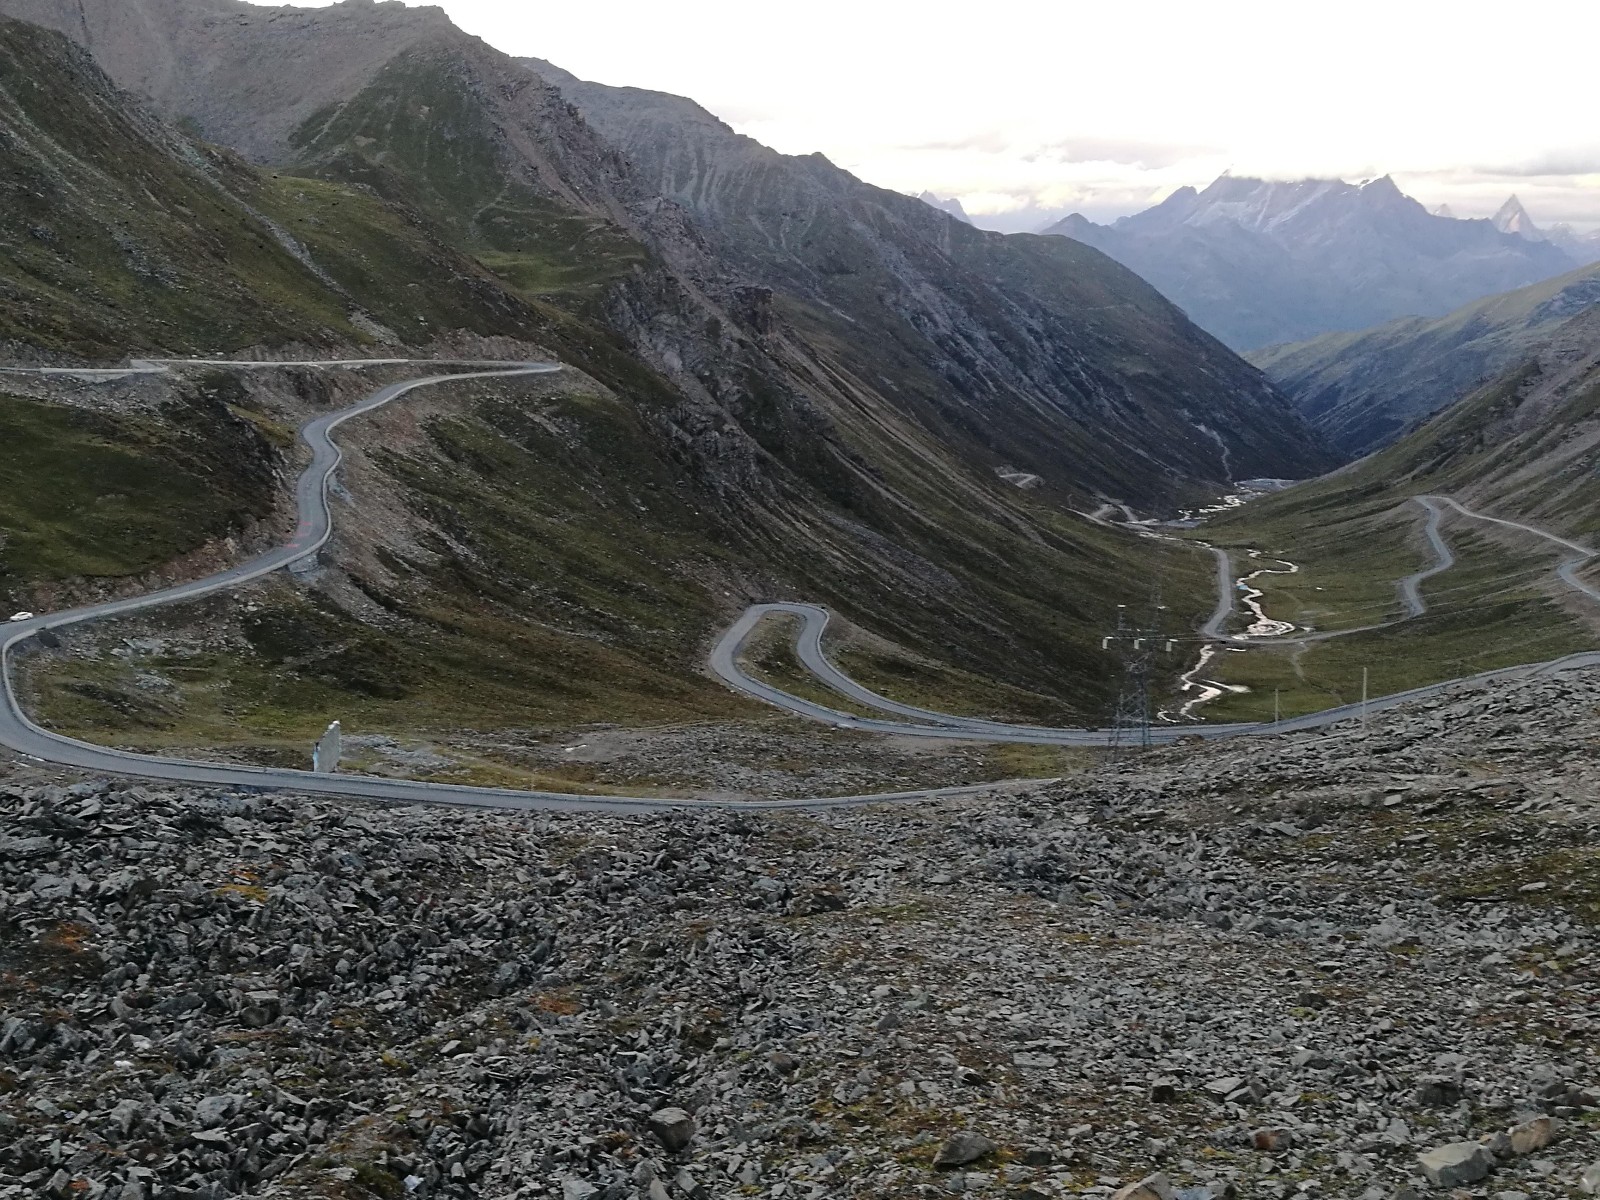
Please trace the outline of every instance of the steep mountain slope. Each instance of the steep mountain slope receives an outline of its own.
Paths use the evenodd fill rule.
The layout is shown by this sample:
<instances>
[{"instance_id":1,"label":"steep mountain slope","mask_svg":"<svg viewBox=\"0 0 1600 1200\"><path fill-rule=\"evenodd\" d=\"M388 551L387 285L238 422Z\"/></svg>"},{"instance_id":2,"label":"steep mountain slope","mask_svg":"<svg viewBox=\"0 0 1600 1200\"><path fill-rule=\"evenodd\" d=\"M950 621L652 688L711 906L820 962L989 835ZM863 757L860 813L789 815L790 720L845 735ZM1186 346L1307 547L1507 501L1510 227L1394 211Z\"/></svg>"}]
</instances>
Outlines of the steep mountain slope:
<instances>
[{"instance_id":1,"label":"steep mountain slope","mask_svg":"<svg viewBox=\"0 0 1600 1200\"><path fill-rule=\"evenodd\" d=\"M116 84L148 100L156 110L189 126L208 141L234 148L260 163L284 158L291 133L319 109L362 88L392 57L422 40L454 31L442 9L360 1L323 8L270 7L218 0L2 0L0 13L61 32L85 47ZM307 55L307 47L319 42L338 45L337 55Z\"/></svg>"},{"instance_id":2,"label":"steep mountain slope","mask_svg":"<svg viewBox=\"0 0 1600 1200\"><path fill-rule=\"evenodd\" d=\"M1592 305L1554 330L1533 353L1375 458L1365 474L1418 490L1446 491L1495 514L1522 519L1562 535L1592 542L1600 530L1600 305Z\"/></svg>"},{"instance_id":3,"label":"steep mountain slope","mask_svg":"<svg viewBox=\"0 0 1600 1200\"><path fill-rule=\"evenodd\" d=\"M719 255L779 293L779 304L835 377L878 391L944 440L982 442L994 467L1010 464L1034 472L1058 488L1069 480L1088 492L1153 495L1140 481L1157 463L1180 476L1213 479L1313 472L1322 462L1270 389L1144 283L1098 254L1057 239L981 232L916 199L870 186L818 156L785 156L739 134L687 98L587 83L542 61L529 64L557 84L596 129L625 152L647 185L686 207Z\"/></svg>"},{"instance_id":4,"label":"steep mountain slope","mask_svg":"<svg viewBox=\"0 0 1600 1200\"><path fill-rule=\"evenodd\" d=\"M834 383L762 290L716 262L674 206L603 186L622 161L522 67L507 76L527 94L495 97L551 115L513 147L495 111L464 103L498 80L446 47L413 47L354 98L310 123L301 173L259 171L223 152L206 152L139 111L61 36L7 23L18 66L8 69L7 166L26 183L51 164L72 184L46 216L61 233L46 267L7 264L0 279L28 303L10 327L19 354L89 355L316 345L357 352L381 338L444 339L500 355L556 354L572 369L546 383L458 385L347 427L349 504L314 582L273 581L247 600L174 614L155 637L178 651L138 662L110 651L150 630L110 625L34 681L49 718L91 735L275 760L337 711L390 731L454 740L463 726L727 716L734 702L697 672L704 642L746 599L817 598L922 654L917 670L937 683L952 662L1030 690L1009 695L1035 715L1099 714L1113 666L1097 649L1113 596L1142 596L1158 574L1185 616L1201 608L1207 577L1199 557L1149 551L998 478L965 446L938 441L874 393ZM0 463L0 589L11 608L52 608L76 595L142 586L239 555L280 517L294 423L362 393L384 374L200 372L129 384L6 382L0 421L27 454ZM168 257L175 308L92 235L97 224L147 258ZM500 171L495 205L455 211L448 189L485 160ZM398 95L415 105L454 109L438 123L407 128Z\"/></svg>"},{"instance_id":5,"label":"steep mountain slope","mask_svg":"<svg viewBox=\"0 0 1600 1200\"><path fill-rule=\"evenodd\" d=\"M1580 311L1600 303L1600 266L1591 265L1551 280L1472 303L1441 319L1405 318L1361 332L1329 334L1307 342L1270 347L1247 356L1286 391L1331 447L1352 459L1387 444L1409 426L1451 404L1522 357Z\"/></svg>"},{"instance_id":6,"label":"steep mountain slope","mask_svg":"<svg viewBox=\"0 0 1600 1200\"><path fill-rule=\"evenodd\" d=\"M1386 448L1343 470L1259 502L1245 520L1261 520L1274 513L1329 513L1400 502L1413 495L1431 492L1447 493L1498 516L1523 520L1566 537L1591 540L1600 530L1600 304L1594 304L1547 331L1541 342L1489 381Z\"/></svg>"},{"instance_id":7,"label":"steep mountain slope","mask_svg":"<svg viewBox=\"0 0 1600 1200\"><path fill-rule=\"evenodd\" d=\"M1356 186L1332 179L1279 182L1223 176L1201 191L1182 187L1157 206L1104 227L1075 214L1046 230L1098 248L1148 279L1201 325L1235 348L1246 349L1308 339L1327 332L1361 329L1405 315L1439 316L1477 298L1523 286L1570 270L1576 262L1556 246L1500 231L1489 221L1462 221L1430 214L1386 177Z\"/></svg>"},{"instance_id":8,"label":"steep mountain slope","mask_svg":"<svg viewBox=\"0 0 1600 1200\"><path fill-rule=\"evenodd\" d=\"M150 349L228 351L262 342L351 343L404 340L417 332L419 310L432 328L467 328L482 334L526 335L532 328L529 308L497 285L488 272L397 212L384 210L359 192L259 175L230 154L195 143L129 105L91 61L64 39L34 26L0 18L0 342L13 350L115 357ZM396 295L394 284L416 283L415 297Z\"/></svg>"}]
</instances>

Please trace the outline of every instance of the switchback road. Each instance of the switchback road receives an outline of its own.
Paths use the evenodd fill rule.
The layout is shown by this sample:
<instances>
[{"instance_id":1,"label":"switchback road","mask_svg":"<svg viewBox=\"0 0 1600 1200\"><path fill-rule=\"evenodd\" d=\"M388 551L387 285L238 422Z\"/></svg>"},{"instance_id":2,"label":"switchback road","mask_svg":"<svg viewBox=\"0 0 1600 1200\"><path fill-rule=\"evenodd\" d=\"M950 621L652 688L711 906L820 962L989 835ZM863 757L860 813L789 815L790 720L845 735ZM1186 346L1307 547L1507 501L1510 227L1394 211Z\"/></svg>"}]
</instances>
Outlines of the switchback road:
<instances>
[{"instance_id":1,"label":"switchback road","mask_svg":"<svg viewBox=\"0 0 1600 1200\"><path fill-rule=\"evenodd\" d=\"M657 810L677 808L810 808L933 799L990 792L994 785L785 801L714 801L490 789L362 776L211 763L120 751L68 738L40 727L22 711L10 675L11 656L18 647L42 634L95 620L190 600L236 587L315 555L333 531L328 489L342 456L331 435L341 424L420 388L453 381L541 374L561 370L556 363L453 363L470 369L387 385L351 407L310 420L299 430L313 457L294 488L299 521L290 543L216 575L142 596L45 615L0 627L0 744L33 761L77 769L184 784L350 796L369 799L491 809ZM802 717L848 729L912 737L1093 747L1112 742L1107 731L1026 726L940 713L896 702L864 688L828 662L820 644L829 613L816 605L779 603L751 606L718 641L709 661L712 671L738 691ZM797 696L749 676L737 662L740 649L762 619L781 612L800 619L795 645L801 663L823 682L862 705L904 720L858 716ZM291 363L161 360L99 371L53 368L11 368L11 373L70 374L85 378L113 378L197 365L250 370L289 366L324 368L410 365L410 359ZM1362 705L1348 705L1274 724L1159 727L1151 732L1155 741L1285 732L1324 726L1359 715ZM1371 700L1364 711L1374 712L1460 684L1600 664L1598 651L1548 663L1501 669ZM1225 555L1219 555L1219 583L1231 587ZM1563 541L1523 525L1517 529Z\"/></svg>"},{"instance_id":2,"label":"switchback road","mask_svg":"<svg viewBox=\"0 0 1600 1200\"><path fill-rule=\"evenodd\" d=\"M1569 586L1592 599L1600 602L1600 589L1578 577L1577 572L1600 553L1581 544L1526 524L1495 517L1467 508L1452 497L1419 497L1423 503L1448 505L1463 516L1523 532L1572 552L1573 556L1561 563L1557 570L1558 577Z\"/></svg>"}]
</instances>

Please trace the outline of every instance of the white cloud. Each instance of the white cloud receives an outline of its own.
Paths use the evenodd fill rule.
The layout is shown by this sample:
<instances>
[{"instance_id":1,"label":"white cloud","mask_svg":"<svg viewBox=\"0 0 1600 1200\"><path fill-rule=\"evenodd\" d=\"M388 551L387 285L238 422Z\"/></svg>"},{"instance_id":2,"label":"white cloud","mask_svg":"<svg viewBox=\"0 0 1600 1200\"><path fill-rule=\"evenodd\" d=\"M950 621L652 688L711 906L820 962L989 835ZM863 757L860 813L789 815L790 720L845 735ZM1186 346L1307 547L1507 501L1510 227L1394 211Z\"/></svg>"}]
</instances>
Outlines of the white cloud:
<instances>
[{"instance_id":1,"label":"white cloud","mask_svg":"<svg viewBox=\"0 0 1600 1200\"><path fill-rule=\"evenodd\" d=\"M1600 224L1592 93L1594 47L1600 44L1600 6L1589 0L1522 0L1513 19L1486 20L1475 7L1432 0L1286 4L1279 0L1145 0L1141 4L991 0L980 7L937 0L912 5L884 0L815 0L803 5L752 5L746 0L609 0L605 6L529 4L522 0L441 0L458 24L506 51L544 57L583 77L690 95L742 131L788 153L819 151L883 187L957 195L976 214L1050 209L1065 203L1108 214L1184 183L1203 185L1223 168L1278 177L1394 175L1415 184L1428 203L1447 200L1463 215L1485 214L1516 189L1538 219Z\"/></svg>"}]
</instances>

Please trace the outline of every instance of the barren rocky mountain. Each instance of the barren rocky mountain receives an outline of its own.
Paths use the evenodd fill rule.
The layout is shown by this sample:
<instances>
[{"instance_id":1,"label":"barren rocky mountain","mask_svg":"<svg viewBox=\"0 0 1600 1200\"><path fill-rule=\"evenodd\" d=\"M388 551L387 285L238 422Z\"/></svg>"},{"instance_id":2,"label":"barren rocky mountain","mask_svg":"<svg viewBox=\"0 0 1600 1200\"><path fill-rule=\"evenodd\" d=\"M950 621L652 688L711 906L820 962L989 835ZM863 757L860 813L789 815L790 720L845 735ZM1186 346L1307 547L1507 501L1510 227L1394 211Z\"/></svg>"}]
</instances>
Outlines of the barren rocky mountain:
<instances>
[{"instance_id":1,"label":"barren rocky mountain","mask_svg":"<svg viewBox=\"0 0 1600 1200\"><path fill-rule=\"evenodd\" d=\"M1487 220L1461 220L1430 214L1386 177L1355 185L1336 180L1276 182L1224 175L1202 191L1182 187L1155 207L1103 227L1074 214L1047 230L1099 248L1156 285L1200 325L1239 350L1310 339L1326 333L1364 329L1398 317L1439 317L1469 302L1570 271L1579 262L1557 246L1503 231Z\"/></svg>"},{"instance_id":2,"label":"barren rocky mountain","mask_svg":"<svg viewBox=\"0 0 1600 1200\"><path fill-rule=\"evenodd\" d=\"M1600 681L1590 674L1472 690L1316 735L1165 750L1026 792L943 804L808 814L502 815L404 810L14 773L0 793L0 1196L539 1196L620 1200L730 1196L1258 1197L1573 1196L1596 1184L1600 959L1595 854Z\"/></svg>"},{"instance_id":3,"label":"barren rocky mountain","mask_svg":"<svg viewBox=\"0 0 1600 1200\"><path fill-rule=\"evenodd\" d=\"M528 60L533 70L555 83L604 137L623 150L646 186L686 207L719 255L778 293L786 315L817 349L830 373L866 388L890 371L888 398L945 439L983 438L995 453L1050 482L1061 477L1056 454L1082 454L1103 491L1124 493L1134 481L1106 476L1153 455L1171 458L1181 472L1257 477L1267 461L1291 462L1294 476L1323 465L1259 379L1238 371L1233 357L1137 277L1071 243L1028 235L1003 236L973 228L919 200L866 184L819 155L785 156L737 133L689 98L587 83L543 61Z\"/></svg>"},{"instance_id":4,"label":"barren rocky mountain","mask_svg":"<svg viewBox=\"0 0 1600 1200\"><path fill-rule=\"evenodd\" d=\"M0 13L64 33L83 46L118 85L151 102L158 111L187 121L206 140L235 148L261 163L282 160L292 132L319 110L365 86L383 65L421 40L454 34L442 9L365 1L322 8L271 7L215 0L4 0ZM307 55L307 46L319 41L337 45L338 55Z\"/></svg>"}]
</instances>

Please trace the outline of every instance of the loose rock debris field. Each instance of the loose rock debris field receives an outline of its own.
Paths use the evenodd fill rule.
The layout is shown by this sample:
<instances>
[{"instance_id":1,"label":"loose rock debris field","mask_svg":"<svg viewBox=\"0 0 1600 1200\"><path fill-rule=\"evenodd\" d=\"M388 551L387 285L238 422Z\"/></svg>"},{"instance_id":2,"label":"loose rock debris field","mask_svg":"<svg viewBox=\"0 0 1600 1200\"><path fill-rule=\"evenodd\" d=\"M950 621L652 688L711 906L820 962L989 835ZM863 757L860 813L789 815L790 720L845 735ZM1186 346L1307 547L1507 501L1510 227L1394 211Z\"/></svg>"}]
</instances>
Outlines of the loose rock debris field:
<instances>
[{"instance_id":1,"label":"loose rock debris field","mask_svg":"<svg viewBox=\"0 0 1600 1200\"><path fill-rule=\"evenodd\" d=\"M493 815L149 786L18 770L0 784L0 1195L127 1200L233 1195L605 1198L997 1196L1244 1197L1576 1196L1600 1176L1597 802L1600 675L1577 674L1457 693L1323 733L1157 751L1022 794L811 814Z\"/></svg>"}]
</instances>

